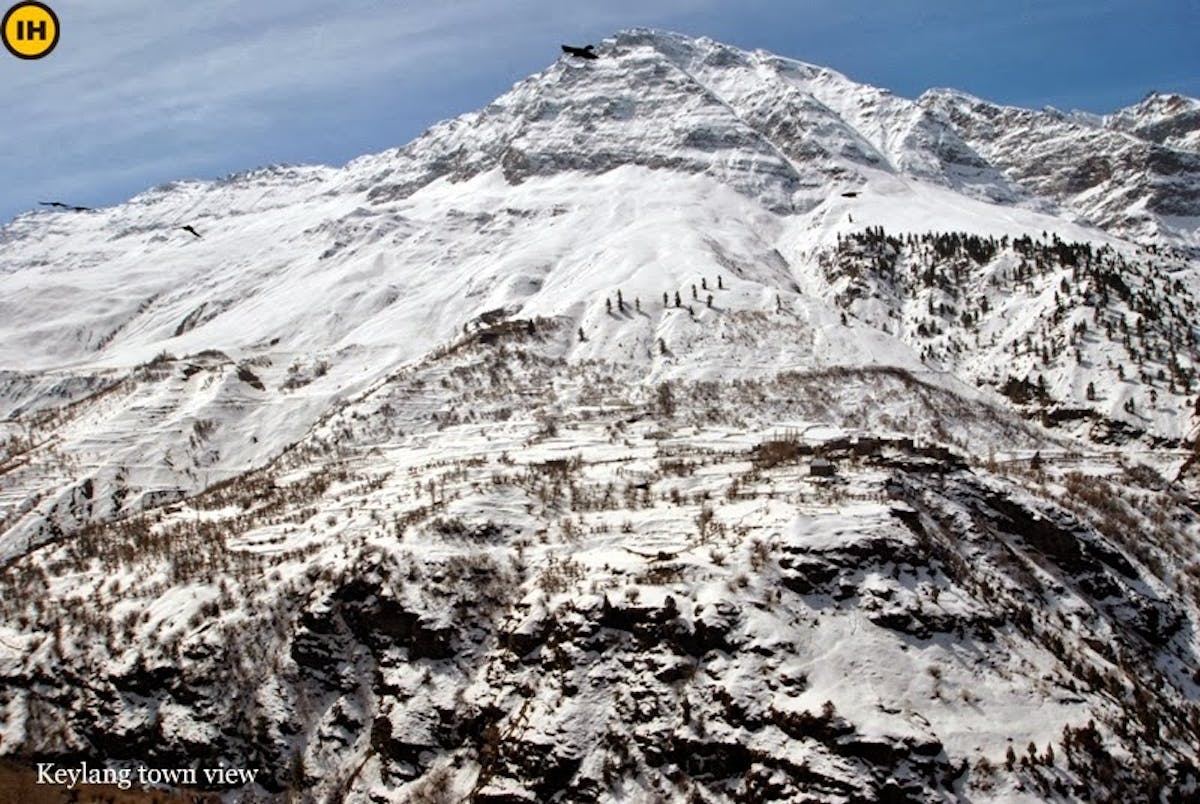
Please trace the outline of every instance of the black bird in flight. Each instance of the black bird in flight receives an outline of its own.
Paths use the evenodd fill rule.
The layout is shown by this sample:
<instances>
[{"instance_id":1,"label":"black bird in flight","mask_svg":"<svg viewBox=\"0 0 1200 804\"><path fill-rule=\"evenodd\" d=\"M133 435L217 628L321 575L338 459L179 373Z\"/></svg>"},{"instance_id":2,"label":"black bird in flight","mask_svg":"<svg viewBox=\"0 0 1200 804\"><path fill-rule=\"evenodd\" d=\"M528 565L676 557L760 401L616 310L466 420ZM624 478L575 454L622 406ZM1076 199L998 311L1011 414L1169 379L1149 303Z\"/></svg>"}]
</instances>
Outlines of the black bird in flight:
<instances>
[{"instance_id":1,"label":"black bird in flight","mask_svg":"<svg viewBox=\"0 0 1200 804\"><path fill-rule=\"evenodd\" d=\"M190 225L180 226L179 228L190 233L199 239L203 237Z\"/></svg>"},{"instance_id":2,"label":"black bird in flight","mask_svg":"<svg viewBox=\"0 0 1200 804\"><path fill-rule=\"evenodd\" d=\"M40 205L47 206L75 211L90 211L90 208L86 207L69 205L59 201L49 202L43 202L39 202Z\"/></svg>"},{"instance_id":3,"label":"black bird in flight","mask_svg":"<svg viewBox=\"0 0 1200 804\"><path fill-rule=\"evenodd\" d=\"M589 44L581 48L563 44L565 45L561 45L562 51L568 55L590 60L594 60L600 58L594 51L594 46Z\"/></svg>"},{"instance_id":4,"label":"black bird in flight","mask_svg":"<svg viewBox=\"0 0 1200 804\"><path fill-rule=\"evenodd\" d=\"M841 195L848 198L855 198L860 194L856 191L850 191L848 192L843 192Z\"/></svg>"}]
</instances>

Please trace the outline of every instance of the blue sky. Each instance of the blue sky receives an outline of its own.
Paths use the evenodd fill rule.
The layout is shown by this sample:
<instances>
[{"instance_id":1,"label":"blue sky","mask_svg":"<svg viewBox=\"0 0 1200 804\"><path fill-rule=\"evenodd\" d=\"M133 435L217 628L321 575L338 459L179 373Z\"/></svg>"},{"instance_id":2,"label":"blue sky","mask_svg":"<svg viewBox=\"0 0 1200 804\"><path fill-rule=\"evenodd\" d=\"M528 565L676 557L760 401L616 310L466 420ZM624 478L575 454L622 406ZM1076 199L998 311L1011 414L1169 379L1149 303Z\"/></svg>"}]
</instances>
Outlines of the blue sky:
<instances>
[{"instance_id":1,"label":"blue sky","mask_svg":"<svg viewBox=\"0 0 1200 804\"><path fill-rule=\"evenodd\" d=\"M342 164L355 156L405 143L435 121L477 108L556 58L560 41L594 41L628 26L655 26L757 48L832 67L854 78L913 98L932 86L951 86L1002 103L1107 112L1136 101L1152 89L1200 96L1200 0L973 0L452 0L199 0L47 0L61 18L62 38L54 54L40 61L19 61L0 50L0 221L52 198L90 206L117 203L150 186L178 178L209 178L276 162Z\"/></svg>"}]
</instances>

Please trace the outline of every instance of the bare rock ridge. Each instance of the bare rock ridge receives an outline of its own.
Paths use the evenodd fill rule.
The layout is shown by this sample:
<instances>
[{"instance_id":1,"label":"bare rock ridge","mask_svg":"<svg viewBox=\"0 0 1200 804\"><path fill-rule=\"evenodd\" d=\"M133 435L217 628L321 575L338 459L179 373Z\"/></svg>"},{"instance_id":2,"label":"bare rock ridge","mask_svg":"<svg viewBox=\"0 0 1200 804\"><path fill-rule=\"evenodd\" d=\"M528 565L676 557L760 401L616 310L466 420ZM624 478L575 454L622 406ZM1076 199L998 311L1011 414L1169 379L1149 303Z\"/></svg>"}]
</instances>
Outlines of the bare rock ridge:
<instances>
[{"instance_id":1,"label":"bare rock ridge","mask_svg":"<svg viewBox=\"0 0 1200 804\"><path fill-rule=\"evenodd\" d=\"M1187 802L1200 795L1196 737L1200 730L1200 159L1196 100L1158 93L1110 116L1006 108L948 89L907 100L818 66L675 34L632 29L600 43L595 60L562 58L480 110L437 125L408 145L337 167L273 166L209 182L176 182L84 216L43 209L7 223L0 239L0 751L7 763L253 769L255 780L204 787L220 800L342 802ZM202 239L160 223L189 220Z\"/></svg>"}]
</instances>

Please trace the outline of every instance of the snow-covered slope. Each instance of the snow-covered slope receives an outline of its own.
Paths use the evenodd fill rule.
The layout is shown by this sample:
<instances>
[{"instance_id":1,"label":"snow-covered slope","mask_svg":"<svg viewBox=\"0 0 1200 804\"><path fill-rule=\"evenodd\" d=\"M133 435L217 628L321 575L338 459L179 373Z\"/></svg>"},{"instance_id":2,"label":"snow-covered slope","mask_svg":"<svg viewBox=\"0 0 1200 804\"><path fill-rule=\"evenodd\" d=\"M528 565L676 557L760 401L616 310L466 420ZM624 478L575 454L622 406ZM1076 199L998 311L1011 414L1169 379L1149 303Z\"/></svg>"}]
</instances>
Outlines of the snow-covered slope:
<instances>
[{"instance_id":1,"label":"snow-covered slope","mask_svg":"<svg viewBox=\"0 0 1200 804\"><path fill-rule=\"evenodd\" d=\"M1199 245L1196 235L1200 205L1200 152L1190 131L1196 125L1182 112L1178 118L1152 114L1149 101L1110 118L1105 126L1096 126L1081 117L1063 115L1053 110L1035 111L996 105L955 90L933 90L922 96L919 102L945 119L990 163L1034 195L1058 202L1064 209L1111 231L1146 241L1154 237L1195 250ZM1175 138L1165 132L1178 130L1183 133Z\"/></svg>"},{"instance_id":2,"label":"snow-covered slope","mask_svg":"<svg viewBox=\"0 0 1200 804\"><path fill-rule=\"evenodd\" d=\"M562 59L477 112L440 124L407 146L338 167L273 167L209 183L170 184L96 213L29 213L4 227L0 267L0 752L22 757L260 768L262 779L226 797L305 791L312 800L524 800L1085 801L1160 789L1182 797L1196 794L1197 659L1196 460L1200 206L1193 101L1157 96L1106 119L1010 109L944 90L910 101L813 65L672 34L635 29L603 42L597 62Z\"/></svg>"},{"instance_id":3,"label":"snow-covered slope","mask_svg":"<svg viewBox=\"0 0 1200 804\"><path fill-rule=\"evenodd\" d=\"M1142 139L1181 150L1195 152L1200 151L1200 100L1174 94L1151 92L1139 103L1119 111L1103 120L1105 126L1130 133Z\"/></svg>"}]
</instances>

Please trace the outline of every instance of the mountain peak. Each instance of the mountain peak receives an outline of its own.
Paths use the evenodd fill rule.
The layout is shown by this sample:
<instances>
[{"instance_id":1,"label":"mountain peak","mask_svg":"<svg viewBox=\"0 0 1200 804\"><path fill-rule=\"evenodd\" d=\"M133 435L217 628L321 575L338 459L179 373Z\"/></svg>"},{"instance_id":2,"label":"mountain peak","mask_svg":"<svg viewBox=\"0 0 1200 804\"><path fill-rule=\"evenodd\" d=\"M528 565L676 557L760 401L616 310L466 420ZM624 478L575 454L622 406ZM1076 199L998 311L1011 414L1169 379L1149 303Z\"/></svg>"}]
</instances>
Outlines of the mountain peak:
<instances>
[{"instance_id":1,"label":"mountain peak","mask_svg":"<svg viewBox=\"0 0 1200 804\"><path fill-rule=\"evenodd\" d=\"M1200 100L1175 93L1163 93L1152 91L1140 101L1117 112L1105 120L1108 126L1154 143L1200 154Z\"/></svg>"}]
</instances>

